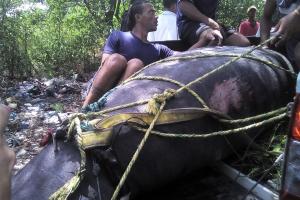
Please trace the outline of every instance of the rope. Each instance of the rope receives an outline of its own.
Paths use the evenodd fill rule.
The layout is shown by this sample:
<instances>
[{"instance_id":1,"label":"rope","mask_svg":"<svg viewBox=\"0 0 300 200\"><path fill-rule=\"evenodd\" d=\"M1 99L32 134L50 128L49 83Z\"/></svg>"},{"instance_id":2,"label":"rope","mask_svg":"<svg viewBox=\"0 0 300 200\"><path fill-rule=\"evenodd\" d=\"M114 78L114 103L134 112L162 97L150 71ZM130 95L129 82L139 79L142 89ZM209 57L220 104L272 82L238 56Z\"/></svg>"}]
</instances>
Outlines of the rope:
<instances>
[{"instance_id":1,"label":"rope","mask_svg":"<svg viewBox=\"0 0 300 200\"><path fill-rule=\"evenodd\" d=\"M164 81L172 83L177 85L181 87L182 87L185 85L175 80L169 78L157 76L137 76L139 77L135 77L131 79L131 81L136 80L149 80L160 81ZM205 108L208 108L207 104L205 102L196 92L189 88L186 88L186 89L191 95L195 97L200 104L201 105Z\"/></svg>"},{"instance_id":2,"label":"rope","mask_svg":"<svg viewBox=\"0 0 300 200\"><path fill-rule=\"evenodd\" d=\"M154 94L152 98L148 101L148 113L154 115L156 115L158 112L161 104L166 101L173 97L176 91L173 89L166 89L163 94Z\"/></svg>"},{"instance_id":3,"label":"rope","mask_svg":"<svg viewBox=\"0 0 300 200\"><path fill-rule=\"evenodd\" d=\"M166 137L201 138L209 137L219 135L225 135L242 132L254 128L285 118L286 114L282 114L278 116L250 125L240 128L233 129L231 130L214 132L209 134L200 134L202 135L194 134L181 134L163 133L156 131L152 131L157 120L165 106L167 100L184 90L186 90L196 98L198 102L200 102L202 106L207 107L205 103L190 87L194 84L201 81L214 73L219 71L234 62L242 58L257 60L271 67L276 67L293 74L293 72L284 69L268 61L263 60L247 55L259 48L260 48L274 38L269 39L259 45L240 55L218 54L217 55L203 54L181 57L173 57L155 62L145 67L134 74L127 80L122 83L121 86L129 82L129 81L142 79L157 80L167 81L180 86L178 90L170 89L165 90L163 94L156 94L150 99L139 101L118 106L98 112L83 114L79 114L75 115L69 126L68 137L70 138L73 130L76 124L78 125L79 118L89 118L99 116L99 115L104 116L104 114L117 110L134 106L141 105L148 103L148 112L155 116L148 129L140 129L145 132L146 132L137 149L127 167L121 179L112 196L112 200L116 199L130 172L148 138L151 133ZM142 71L150 67L160 63L197 58L209 57L212 56L222 56L235 57L220 66L206 74L184 85L177 81L171 79L160 77L138 77L137 75ZM226 123L236 123L247 122L252 120L261 119L262 117L271 116L278 113L278 109L277 112L272 112L261 115L240 120L220 120ZM80 137L78 137L78 143L80 143ZM285 59L284 61L289 64ZM80 128L79 132L81 132Z\"/></svg>"},{"instance_id":4,"label":"rope","mask_svg":"<svg viewBox=\"0 0 300 200\"><path fill-rule=\"evenodd\" d=\"M125 81L121 84L124 84L134 77L141 73L143 71L155 65L160 64L167 62L174 61L183 60L187 60L191 59L207 57L207 55L211 55L206 53L208 52L201 52L200 50L200 54L192 55L184 55L184 57L182 56L177 56L166 58L150 64L141 69L135 73ZM247 58L246 56L255 50L262 47L269 42L278 36L274 36L272 37L271 37L267 40L262 43L261 43L250 50L239 56L237 54L238 59L242 58ZM289 69L292 74L295 74L293 68L288 60L283 56L278 53L277 53L286 63L287 64ZM212 53L212 56L217 56L221 54L219 54L213 55ZM285 71L288 71L283 68L279 67L280 68ZM264 62L266 62L263 60L259 60ZM252 57L250 58L254 58L256 57ZM269 63L272 63L270 62L266 61ZM265 49L264 49L265 51L267 50Z\"/></svg>"},{"instance_id":5,"label":"rope","mask_svg":"<svg viewBox=\"0 0 300 200\"><path fill-rule=\"evenodd\" d=\"M73 177L58 190L53 194L49 197L49 200L63 200L68 199L71 194L77 189L84 175L85 170L86 156L85 152L82 147L81 143L77 141L77 145L79 149L81 157L80 168L79 170L74 177ZM80 122L79 118L75 118L74 121L73 121L76 127L77 131L77 137L81 137L80 136L82 132L80 126Z\"/></svg>"},{"instance_id":6,"label":"rope","mask_svg":"<svg viewBox=\"0 0 300 200\"><path fill-rule=\"evenodd\" d=\"M155 131L151 131L151 133L159 136L171 138L207 138L217 136L224 136L238 133L243 132L269 124L279 121L286 117L288 115L285 113L279 115L260 122L242 127L229 130L223 131L212 132L207 134L200 133L182 134L167 133L163 132ZM140 131L146 132L148 130L137 126L132 126L135 128Z\"/></svg>"},{"instance_id":7,"label":"rope","mask_svg":"<svg viewBox=\"0 0 300 200\"><path fill-rule=\"evenodd\" d=\"M134 80L139 80L143 77L136 77L140 72L154 65L161 63L172 61L178 61L178 59L183 60L196 58L200 58L212 56L224 56L235 57L235 58L218 67L218 68L212 71L204 76L200 77L192 82L185 86L174 80L160 77L161 78L150 77L148 78L144 77L144 79L155 80L162 80L174 83L181 86L176 93L178 93L184 89L188 91L206 108L205 102L196 94L188 87L214 73L215 72L220 70L230 64L241 58L246 58L256 60L261 62L269 66L275 67L279 69L283 70L292 74L295 74L285 69L268 61L263 60L252 56L248 56L248 54L261 47L273 39L272 37L254 48L251 49L240 56L232 54L215 54L217 55L209 54L204 54L196 55L181 57L172 57L161 60L153 63L145 67L134 74L128 79L120 84L123 85ZM144 100L131 103L125 104L97 112L94 112L85 114L81 114L77 115L83 118L87 118L96 117L100 115L104 115L106 113L125 108L146 104L151 99L146 99L148 100ZM292 70L291 64L281 55L277 53L286 63Z\"/></svg>"},{"instance_id":8,"label":"rope","mask_svg":"<svg viewBox=\"0 0 300 200\"><path fill-rule=\"evenodd\" d=\"M183 87L177 90L177 93L181 92L181 91L187 87L189 87L198 82L199 82L212 74L219 71L225 67L226 67L236 61L245 56L249 54L255 50L261 47L271 40L271 38L268 40L267 40L259 45L242 54L241 55L230 60L223 64L217 68L204 75L203 76L198 78L193 81L192 81Z\"/></svg>"},{"instance_id":9,"label":"rope","mask_svg":"<svg viewBox=\"0 0 300 200\"><path fill-rule=\"evenodd\" d=\"M219 119L219 121L226 123L232 124L241 123L245 123L251 121L253 121L266 118L271 116L280 114L287 111L287 108L285 107L281 108L280 108L276 110L269 112L259 115L257 115L255 116L242 119L233 120Z\"/></svg>"},{"instance_id":10,"label":"rope","mask_svg":"<svg viewBox=\"0 0 300 200\"><path fill-rule=\"evenodd\" d=\"M113 88L104 94L98 101L91 104L90 104L82 109L83 112L91 112L91 111L95 112L101 110L105 105L107 101L108 96L115 90L116 90L117 87L115 87Z\"/></svg>"},{"instance_id":11,"label":"rope","mask_svg":"<svg viewBox=\"0 0 300 200\"><path fill-rule=\"evenodd\" d=\"M103 114L114 111L126 108L140 105L147 104L150 99L146 99L148 100L143 100L131 103L125 104L119 106L115 106L115 107L104 110L97 113L98 112L94 113L94 114L95 115L99 114ZM92 112L91 116L93 115L93 113Z\"/></svg>"},{"instance_id":12,"label":"rope","mask_svg":"<svg viewBox=\"0 0 300 200\"><path fill-rule=\"evenodd\" d=\"M291 65L287 59L285 57L280 54L276 52L276 53L279 57L281 55L281 57L286 63L289 69L290 70L284 69L284 68L269 61L253 56L246 55L239 57L242 58L248 59L250 60L254 60L275 68L279 69L283 71L288 72L293 75L297 75L296 74L292 68L291 70ZM224 53L215 54L207 53L207 52L204 54L190 56L180 57L174 57L165 59L163 60L171 61L186 60L199 58L218 57L238 57L240 56L236 54L232 54ZM136 75L128 79L124 82L122 83L126 83L128 82L132 79L140 76ZM144 68L139 71L145 70L145 68ZM151 66L147 66L147 68L149 67Z\"/></svg>"},{"instance_id":13,"label":"rope","mask_svg":"<svg viewBox=\"0 0 300 200\"><path fill-rule=\"evenodd\" d=\"M274 38L270 38L264 42L239 56L232 59L217 68L187 84L183 86L175 91L169 92L165 92L159 96L154 97L152 101L151 99L148 104L149 104L149 109L152 114L156 113L155 114L155 117L146 132L145 135L137 149L135 153L127 167L113 195L112 200L115 200L117 197L121 188L123 185L131 169L144 145L154 126L156 121L165 105L167 99L171 98L183 90L188 88L194 84L200 81L214 73L218 71L219 71L232 63L249 54L255 50L261 47L268 42ZM239 128L231 130L227 131L223 131L222 134L227 134L236 132L243 129ZM262 123L260 121L258 124L246 126L246 128L253 127L258 127L258 125ZM280 116L272 118L271 120L275 120L277 118L282 118L286 115L284 114L280 115ZM160 105L160 109L158 110L153 107ZM131 77L133 77L138 73L136 73ZM146 67L152 66L151 64ZM161 102L162 100L162 104L160 104Z\"/></svg>"},{"instance_id":14,"label":"rope","mask_svg":"<svg viewBox=\"0 0 300 200\"><path fill-rule=\"evenodd\" d=\"M292 65L285 56L284 57L281 53L274 51L271 52L277 55L283 59L283 60L287 65L289 69L289 71L293 72L296 76L297 74L294 69Z\"/></svg>"},{"instance_id":15,"label":"rope","mask_svg":"<svg viewBox=\"0 0 300 200\"><path fill-rule=\"evenodd\" d=\"M111 199L112 200L116 200L120 191L120 190L124 184L124 183L132 168L132 167L136 161L142 149L150 134L152 129L154 128L155 123L166 104L166 100L165 102L164 100L160 106L160 108L156 114L148 129L145 134L132 158L127 167L118 185L115 190Z\"/></svg>"}]
</instances>

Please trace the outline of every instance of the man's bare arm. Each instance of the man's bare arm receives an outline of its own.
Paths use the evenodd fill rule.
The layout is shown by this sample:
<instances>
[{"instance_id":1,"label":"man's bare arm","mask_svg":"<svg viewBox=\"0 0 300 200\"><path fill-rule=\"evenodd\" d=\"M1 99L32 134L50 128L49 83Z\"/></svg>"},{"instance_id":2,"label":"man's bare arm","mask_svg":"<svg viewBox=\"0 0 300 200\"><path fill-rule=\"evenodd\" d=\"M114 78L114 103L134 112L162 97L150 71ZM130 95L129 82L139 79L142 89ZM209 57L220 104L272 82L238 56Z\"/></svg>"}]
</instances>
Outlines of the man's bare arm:
<instances>
[{"instance_id":1,"label":"man's bare arm","mask_svg":"<svg viewBox=\"0 0 300 200\"><path fill-rule=\"evenodd\" d=\"M276 7L276 1L274 0L266 0L266 1L265 5L262 19L261 24L260 30L261 38L262 43L270 37L270 32L272 24L272 17L275 11Z\"/></svg>"},{"instance_id":2,"label":"man's bare arm","mask_svg":"<svg viewBox=\"0 0 300 200\"><path fill-rule=\"evenodd\" d=\"M285 43L289 40L293 38L300 40L300 29L299 25L300 19L300 6L298 6L298 8L289 14L282 18L280 20L276 26L275 25L275 30L277 34L282 36L277 42L276 40L275 46L279 46Z\"/></svg>"}]
</instances>

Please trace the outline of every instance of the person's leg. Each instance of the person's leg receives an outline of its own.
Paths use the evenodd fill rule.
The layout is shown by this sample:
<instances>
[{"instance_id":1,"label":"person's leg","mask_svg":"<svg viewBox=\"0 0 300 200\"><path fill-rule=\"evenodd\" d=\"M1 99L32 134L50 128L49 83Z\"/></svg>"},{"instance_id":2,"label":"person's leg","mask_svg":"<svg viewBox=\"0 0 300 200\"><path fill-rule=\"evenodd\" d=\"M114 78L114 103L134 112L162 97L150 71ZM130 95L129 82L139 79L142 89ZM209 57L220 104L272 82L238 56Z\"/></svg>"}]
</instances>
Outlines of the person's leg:
<instances>
[{"instance_id":1,"label":"person's leg","mask_svg":"<svg viewBox=\"0 0 300 200\"><path fill-rule=\"evenodd\" d=\"M7 124L9 113L9 109L5 106L1 104L0 105L0 199L3 200L9 200L10 198L10 183L13 166L15 162L15 154L6 144L3 137L3 133L5 128Z\"/></svg>"},{"instance_id":2,"label":"person's leg","mask_svg":"<svg viewBox=\"0 0 300 200\"><path fill-rule=\"evenodd\" d=\"M296 46L294 52L295 50L295 63L298 70L299 72L300 70L300 42L298 42Z\"/></svg>"},{"instance_id":3,"label":"person's leg","mask_svg":"<svg viewBox=\"0 0 300 200\"><path fill-rule=\"evenodd\" d=\"M128 61L126 69L122 76L121 80L120 78L120 83L127 79L128 78L136 72L143 68L144 66L143 62L139 59L135 59L137 58L133 59L132 59Z\"/></svg>"},{"instance_id":4,"label":"person's leg","mask_svg":"<svg viewBox=\"0 0 300 200\"><path fill-rule=\"evenodd\" d=\"M101 68L96 74L90 90L85 99L84 104L83 102L83 107L87 106L87 105L96 101L106 92L115 86L118 82L125 70L127 65L127 61L125 57L119 54L113 54L108 57L104 63Z\"/></svg>"},{"instance_id":5,"label":"person's leg","mask_svg":"<svg viewBox=\"0 0 300 200\"><path fill-rule=\"evenodd\" d=\"M244 47L249 46L251 45L248 39L244 36L236 32L235 32L233 33L229 36L230 37L225 38L223 45L232 46L237 46Z\"/></svg>"},{"instance_id":6,"label":"person's leg","mask_svg":"<svg viewBox=\"0 0 300 200\"><path fill-rule=\"evenodd\" d=\"M207 32L209 30L207 30L203 32L202 32L199 37L198 41L189 48L189 50L192 50L198 48L207 46L211 40L209 40L209 38L207 36Z\"/></svg>"}]
</instances>

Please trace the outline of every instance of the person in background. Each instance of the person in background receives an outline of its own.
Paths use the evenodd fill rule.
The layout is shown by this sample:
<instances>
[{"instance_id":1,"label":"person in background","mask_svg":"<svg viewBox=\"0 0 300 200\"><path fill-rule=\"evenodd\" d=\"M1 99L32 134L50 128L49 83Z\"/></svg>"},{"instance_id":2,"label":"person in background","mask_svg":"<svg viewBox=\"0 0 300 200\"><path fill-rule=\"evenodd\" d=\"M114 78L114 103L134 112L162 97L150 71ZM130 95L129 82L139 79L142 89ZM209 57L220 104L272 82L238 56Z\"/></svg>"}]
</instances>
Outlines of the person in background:
<instances>
[{"instance_id":1,"label":"person in background","mask_svg":"<svg viewBox=\"0 0 300 200\"><path fill-rule=\"evenodd\" d=\"M158 25L157 30L148 34L148 40L151 41L160 41L175 40L179 40L178 32L177 28L176 19L176 6L177 0L163 0L164 11L158 16Z\"/></svg>"},{"instance_id":2,"label":"person in background","mask_svg":"<svg viewBox=\"0 0 300 200\"><path fill-rule=\"evenodd\" d=\"M9 200L10 198L10 186L11 178L13 167L15 163L15 154L6 144L3 135L3 133L7 124L9 115L9 109L6 105L0 104L0 199L3 200Z\"/></svg>"},{"instance_id":3,"label":"person in background","mask_svg":"<svg viewBox=\"0 0 300 200\"><path fill-rule=\"evenodd\" d=\"M249 40L244 36L240 34L230 30L226 30L226 28L221 26L216 20L216 11L218 4L218 0L178 0L177 8L177 21L179 36L182 40L186 42L191 46L190 49L193 49L210 45L222 45L245 46L249 46L250 44Z\"/></svg>"},{"instance_id":4,"label":"person in background","mask_svg":"<svg viewBox=\"0 0 300 200\"><path fill-rule=\"evenodd\" d=\"M300 0L266 0L263 16L261 23L261 42L266 41L270 36L270 32L272 25L272 19L277 7L280 14L280 19L275 27L274 31L277 37L267 44L270 48L274 48L276 49L280 47L285 47L287 56L290 61L300 70L300 28L299 24L300 20Z\"/></svg>"},{"instance_id":5,"label":"person in background","mask_svg":"<svg viewBox=\"0 0 300 200\"><path fill-rule=\"evenodd\" d=\"M174 52L166 46L158 44L150 44L147 39L148 33L156 30L157 26L157 17L155 13L155 10L152 4L146 1L139 1L134 3L129 10L128 19L128 24L129 32L115 31L111 33L106 42L104 49L100 68L95 75L92 85L84 101L82 108L83 112L88 105L98 100L101 96L114 87L119 83L123 81L133 74L147 65L158 60L171 56Z\"/></svg>"},{"instance_id":6,"label":"person in background","mask_svg":"<svg viewBox=\"0 0 300 200\"><path fill-rule=\"evenodd\" d=\"M239 27L239 33L240 33L245 36L254 36L256 35L259 28L260 27L260 23L257 21L256 20L256 15L257 9L256 7L252 5L247 9L248 19L242 22L241 23Z\"/></svg>"}]
</instances>

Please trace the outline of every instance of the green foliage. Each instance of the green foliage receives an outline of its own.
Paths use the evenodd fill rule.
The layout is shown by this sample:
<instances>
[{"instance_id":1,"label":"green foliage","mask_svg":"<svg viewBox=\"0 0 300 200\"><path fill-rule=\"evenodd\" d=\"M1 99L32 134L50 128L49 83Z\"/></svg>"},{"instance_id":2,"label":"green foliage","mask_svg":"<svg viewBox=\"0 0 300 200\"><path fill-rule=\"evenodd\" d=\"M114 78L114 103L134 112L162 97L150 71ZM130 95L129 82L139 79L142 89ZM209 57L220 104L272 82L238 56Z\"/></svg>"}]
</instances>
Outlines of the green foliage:
<instances>
[{"instance_id":1,"label":"green foliage","mask_svg":"<svg viewBox=\"0 0 300 200\"><path fill-rule=\"evenodd\" d=\"M64 75L79 71L90 66L93 70L99 65L101 50L108 34L114 29L119 29L123 14L134 0L47 0L48 9L43 10L38 8L34 9L24 10L17 9L24 2L20 0L1 0L0 7L0 69L5 76L24 78L32 76L47 76ZM246 11L249 5L256 5L258 8L258 19L262 12L264 1L254 0L244 0L240 1L226 0L220 1L218 13L218 20L223 23L232 27L237 27L241 20L247 18ZM158 13L163 9L161 0L151 0ZM36 2L35 0L27 1L28 2Z\"/></svg>"},{"instance_id":2,"label":"green foliage","mask_svg":"<svg viewBox=\"0 0 300 200\"><path fill-rule=\"evenodd\" d=\"M20 22L20 14L17 12L12 12L13 8L20 5L20 1L14 0L2 0L0 7L0 65L0 69L3 75L15 76L16 70L20 76L30 73L29 66L30 68L30 63L28 63L28 58L26 52L27 50L25 45L22 46L20 43L20 39L26 35L22 30Z\"/></svg>"},{"instance_id":3,"label":"green foliage","mask_svg":"<svg viewBox=\"0 0 300 200\"><path fill-rule=\"evenodd\" d=\"M107 30L104 25L98 24L93 20L86 6L82 3L62 1L47 1L49 7L48 11L43 13L35 11L35 16L38 18L34 21L40 21L36 24L31 24L35 30L32 35L32 44L31 49L33 50L30 54L33 64L38 71L48 72L48 75L65 74L75 71L77 66L84 65L98 64L99 60L95 58L95 54L100 50L98 50L103 44L103 39L101 39Z\"/></svg>"},{"instance_id":4,"label":"green foliage","mask_svg":"<svg viewBox=\"0 0 300 200\"><path fill-rule=\"evenodd\" d=\"M251 6L252 5L256 6L258 10L257 13L257 19L260 21L262 14L265 2L266 1L258 0L242 0L238 1L234 0L221 0L223 1L219 1L218 16L217 15L218 21L219 21L223 24L232 28L237 28L242 20L246 19L247 17L247 8Z\"/></svg>"},{"instance_id":5,"label":"green foliage","mask_svg":"<svg viewBox=\"0 0 300 200\"><path fill-rule=\"evenodd\" d=\"M64 110L64 105L61 103L54 103L56 104L52 104L50 107L57 112L63 112Z\"/></svg>"},{"instance_id":6,"label":"green foliage","mask_svg":"<svg viewBox=\"0 0 300 200\"><path fill-rule=\"evenodd\" d=\"M4 75L8 75L11 77L28 77L32 75L54 76L60 74L69 74L85 67L98 67L100 50L104 43L105 39L112 27L112 21L113 15L109 16L106 12L107 6L103 9L103 5L96 1L83 1L47 0L48 10L35 9L19 11L16 9L22 2L9 0L5 0L2 4L0 10L2 18L0 25L0 49L1 53L0 58L0 69L5 71ZM103 0L108 6L109 4L107 0Z\"/></svg>"}]
</instances>

